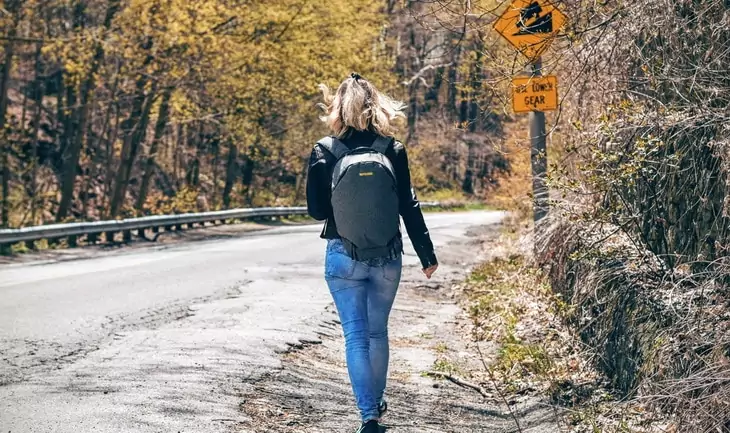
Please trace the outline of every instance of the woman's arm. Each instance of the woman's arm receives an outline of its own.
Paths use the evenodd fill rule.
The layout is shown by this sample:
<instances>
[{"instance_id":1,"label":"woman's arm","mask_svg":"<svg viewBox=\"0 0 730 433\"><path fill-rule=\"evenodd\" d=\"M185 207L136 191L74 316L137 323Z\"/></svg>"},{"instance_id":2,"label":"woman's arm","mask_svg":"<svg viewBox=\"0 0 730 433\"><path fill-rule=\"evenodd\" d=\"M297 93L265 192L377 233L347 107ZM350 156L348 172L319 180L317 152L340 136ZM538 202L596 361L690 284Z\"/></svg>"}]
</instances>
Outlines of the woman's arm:
<instances>
[{"instance_id":1,"label":"woman's arm","mask_svg":"<svg viewBox=\"0 0 730 433\"><path fill-rule=\"evenodd\" d=\"M417 196L411 185L410 173L408 159L406 150L402 143L396 142L394 145L395 156L393 163L398 186L399 204L399 211L403 219L407 232L424 269L428 269L438 264L433 245L427 228L424 219Z\"/></svg>"},{"instance_id":2,"label":"woman's arm","mask_svg":"<svg viewBox=\"0 0 730 433\"><path fill-rule=\"evenodd\" d=\"M323 151L319 145L315 145L309 160L306 190L308 214L316 220L320 221L328 219L332 214L331 201L330 197L331 193L330 186L331 182L326 158Z\"/></svg>"}]
</instances>

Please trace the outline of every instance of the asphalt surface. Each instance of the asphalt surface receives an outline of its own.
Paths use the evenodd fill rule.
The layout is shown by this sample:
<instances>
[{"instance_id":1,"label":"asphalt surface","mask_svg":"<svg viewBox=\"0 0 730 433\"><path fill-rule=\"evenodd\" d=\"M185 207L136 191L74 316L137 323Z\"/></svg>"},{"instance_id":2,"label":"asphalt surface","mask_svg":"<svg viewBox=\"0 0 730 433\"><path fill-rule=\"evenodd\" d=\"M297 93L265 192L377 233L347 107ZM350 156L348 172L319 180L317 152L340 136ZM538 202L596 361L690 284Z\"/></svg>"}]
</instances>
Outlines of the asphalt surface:
<instances>
[{"instance_id":1,"label":"asphalt surface","mask_svg":"<svg viewBox=\"0 0 730 433\"><path fill-rule=\"evenodd\" d=\"M294 345L317 340L315 324L331 301L322 278L324 242L318 238L319 224L268 230L232 239L179 244L150 250L125 250L95 258L63 262L0 266L0 432L220 432L230 430L229 422L241 419L241 383L257 381L281 367L280 354ZM467 228L499 222L503 214L496 212L428 214L427 221L439 255L449 255L450 243L468 238ZM417 268L418 260L409 245L403 265Z\"/></svg>"}]
</instances>

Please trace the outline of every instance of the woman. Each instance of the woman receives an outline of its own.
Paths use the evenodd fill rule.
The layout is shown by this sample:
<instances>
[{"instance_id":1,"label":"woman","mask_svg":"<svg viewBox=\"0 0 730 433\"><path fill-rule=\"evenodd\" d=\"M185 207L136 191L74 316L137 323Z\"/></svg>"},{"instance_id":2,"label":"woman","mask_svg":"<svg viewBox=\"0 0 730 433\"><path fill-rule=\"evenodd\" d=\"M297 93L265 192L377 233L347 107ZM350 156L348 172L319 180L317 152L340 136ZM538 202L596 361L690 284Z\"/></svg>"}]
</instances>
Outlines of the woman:
<instances>
[{"instance_id":1,"label":"woman","mask_svg":"<svg viewBox=\"0 0 730 433\"><path fill-rule=\"evenodd\" d=\"M321 142L314 146L310 159L307 186L308 213L314 218L325 222L321 237L328 240L325 264L325 278L339 314L345 337L347 366L356 402L363 422L357 433L375 433L381 431L379 421L388 406L383 398L389 362L388 319L400 281L402 265L402 237L399 230L390 250L381 257L355 260L348 242L339 235L333 216L332 196L333 170L338 158ZM335 137L351 151L363 147L368 147L394 133L394 120L405 117L403 111L404 105L379 92L369 81L354 73L341 83L334 96L325 85L320 85L326 104L321 105L327 113L322 119L332 131ZM433 247L417 198L411 186L409 167L405 147L399 142L391 140L384 154L392 165L397 195L398 210L421 263L424 274L430 279L438 266Z\"/></svg>"}]
</instances>

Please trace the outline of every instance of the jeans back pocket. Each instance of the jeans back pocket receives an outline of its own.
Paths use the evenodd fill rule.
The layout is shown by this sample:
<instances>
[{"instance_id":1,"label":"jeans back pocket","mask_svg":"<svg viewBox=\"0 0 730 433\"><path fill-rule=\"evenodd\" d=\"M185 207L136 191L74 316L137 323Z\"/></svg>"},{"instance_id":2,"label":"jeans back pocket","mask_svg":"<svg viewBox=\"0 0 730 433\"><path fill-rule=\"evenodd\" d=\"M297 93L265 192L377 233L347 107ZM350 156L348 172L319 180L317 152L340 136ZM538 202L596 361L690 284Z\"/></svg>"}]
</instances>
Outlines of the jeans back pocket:
<instances>
[{"instance_id":1,"label":"jeans back pocket","mask_svg":"<svg viewBox=\"0 0 730 433\"><path fill-rule=\"evenodd\" d=\"M386 280L393 282L399 282L401 277L402 271L402 255L397 258L392 260L387 261L382 267L383 271L383 275Z\"/></svg>"},{"instance_id":2,"label":"jeans back pocket","mask_svg":"<svg viewBox=\"0 0 730 433\"><path fill-rule=\"evenodd\" d=\"M352 258L348 256L341 240L330 240L327 247L325 261L325 278L336 278L347 279L352 277L355 271L356 262Z\"/></svg>"}]
</instances>

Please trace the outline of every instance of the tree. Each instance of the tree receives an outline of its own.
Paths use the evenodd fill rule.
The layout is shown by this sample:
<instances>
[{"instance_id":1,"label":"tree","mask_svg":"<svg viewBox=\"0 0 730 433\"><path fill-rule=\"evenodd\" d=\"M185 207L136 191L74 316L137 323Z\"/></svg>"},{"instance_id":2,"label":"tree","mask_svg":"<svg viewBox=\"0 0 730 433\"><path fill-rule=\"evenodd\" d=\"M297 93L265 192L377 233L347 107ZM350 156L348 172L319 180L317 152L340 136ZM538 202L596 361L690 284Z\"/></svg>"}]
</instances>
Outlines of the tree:
<instances>
[{"instance_id":1,"label":"tree","mask_svg":"<svg viewBox=\"0 0 730 433\"><path fill-rule=\"evenodd\" d=\"M93 43L93 54L88 70L85 74L79 89L78 105L72 108L72 113L65 125L64 136L67 137L68 143L62 153L63 168L60 182L61 186L61 198L56 215L56 221L62 221L66 217L74 195L75 182L78 171L79 159L84 142L90 110L92 94L96 85L96 77L104 58L104 48L102 40ZM105 32L110 28L112 21L120 6L120 0L109 0L101 31ZM86 19L86 6L83 1L79 0L75 2L74 13L74 22L77 30L82 30ZM69 91L73 94L73 90L69 87Z\"/></svg>"},{"instance_id":2,"label":"tree","mask_svg":"<svg viewBox=\"0 0 730 433\"><path fill-rule=\"evenodd\" d=\"M10 172L9 161L10 143L8 142L7 133L6 118L9 100L9 91L10 77L12 72L15 47L18 26L21 19L21 7L23 3L21 0L9 0L5 6L5 9L9 17L3 20L8 22L8 35L3 50L4 59L0 65L0 160L2 167L2 202L0 214L2 227L7 227L10 219L9 210L9 184Z\"/></svg>"}]
</instances>

